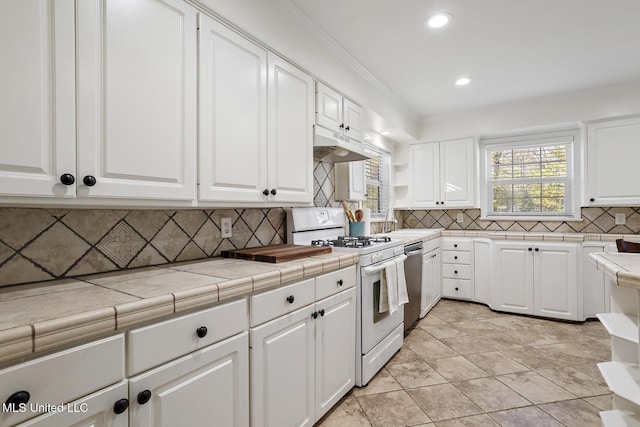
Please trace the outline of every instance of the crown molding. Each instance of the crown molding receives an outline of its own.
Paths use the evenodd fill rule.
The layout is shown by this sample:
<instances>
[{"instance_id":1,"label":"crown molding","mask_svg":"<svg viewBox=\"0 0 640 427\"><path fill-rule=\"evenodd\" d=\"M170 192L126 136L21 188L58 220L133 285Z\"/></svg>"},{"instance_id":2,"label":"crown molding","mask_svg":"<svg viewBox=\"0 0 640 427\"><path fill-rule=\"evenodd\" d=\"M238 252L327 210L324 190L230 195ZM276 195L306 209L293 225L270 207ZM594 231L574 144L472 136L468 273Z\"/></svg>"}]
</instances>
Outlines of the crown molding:
<instances>
[{"instance_id":1,"label":"crown molding","mask_svg":"<svg viewBox=\"0 0 640 427\"><path fill-rule=\"evenodd\" d=\"M299 8L289 0L273 0L289 17L301 24L306 31L325 46L335 55L348 65L374 87L386 96L394 101L395 104L406 112L417 118L419 116L403 100L370 72L341 45L329 34Z\"/></svg>"}]
</instances>

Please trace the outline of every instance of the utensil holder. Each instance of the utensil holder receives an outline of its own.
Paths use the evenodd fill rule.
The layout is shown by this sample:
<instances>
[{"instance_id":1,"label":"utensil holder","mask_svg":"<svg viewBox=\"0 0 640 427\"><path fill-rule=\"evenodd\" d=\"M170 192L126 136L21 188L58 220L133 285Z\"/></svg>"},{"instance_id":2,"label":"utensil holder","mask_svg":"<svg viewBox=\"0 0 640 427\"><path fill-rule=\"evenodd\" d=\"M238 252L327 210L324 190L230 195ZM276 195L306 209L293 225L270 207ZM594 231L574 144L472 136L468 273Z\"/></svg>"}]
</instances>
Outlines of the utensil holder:
<instances>
[{"instance_id":1,"label":"utensil holder","mask_svg":"<svg viewBox=\"0 0 640 427\"><path fill-rule=\"evenodd\" d=\"M365 224L364 220L359 222L349 222L349 235L352 236L365 236Z\"/></svg>"}]
</instances>

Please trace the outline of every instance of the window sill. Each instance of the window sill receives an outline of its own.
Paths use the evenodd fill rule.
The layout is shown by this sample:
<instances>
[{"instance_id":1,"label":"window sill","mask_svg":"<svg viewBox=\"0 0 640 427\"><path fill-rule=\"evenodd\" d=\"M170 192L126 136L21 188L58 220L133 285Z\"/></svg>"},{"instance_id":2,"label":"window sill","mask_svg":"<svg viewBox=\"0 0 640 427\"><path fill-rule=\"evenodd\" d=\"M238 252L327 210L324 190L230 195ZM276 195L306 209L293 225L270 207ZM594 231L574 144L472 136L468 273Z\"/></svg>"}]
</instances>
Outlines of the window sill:
<instances>
[{"instance_id":1,"label":"window sill","mask_svg":"<svg viewBox=\"0 0 640 427\"><path fill-rule=\"evenodd\" d=\"M548 222L579 222L583 220L582 217L566 216L488 216L481 216L478 220L495 221L525 221Z\"/></svg>"}]
</instances>

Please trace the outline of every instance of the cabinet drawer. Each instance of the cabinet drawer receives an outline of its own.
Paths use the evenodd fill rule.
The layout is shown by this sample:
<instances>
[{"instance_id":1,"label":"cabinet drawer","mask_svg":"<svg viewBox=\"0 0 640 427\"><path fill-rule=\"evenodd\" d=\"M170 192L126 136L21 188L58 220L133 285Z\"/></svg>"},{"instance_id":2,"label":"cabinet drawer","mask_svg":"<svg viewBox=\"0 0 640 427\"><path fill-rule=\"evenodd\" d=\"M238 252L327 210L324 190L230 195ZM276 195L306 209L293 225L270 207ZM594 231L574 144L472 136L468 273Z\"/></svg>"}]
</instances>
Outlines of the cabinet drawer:
<instances>
[{"instance_id":1,"label":"cabinet drawer","mask_svg":"<svg viewBox=\"0 0 640 427\"><path fill-rule=\"evenodd\" d=\"M449 297L471 299L473 298L473 291L470 280L460 279L456 279L442 278L442 297Z\"/></svg>"},{"instance_id":2,"label":"cabinet drawer","mask_svg":"<svg viewBox=\"0 0 640 427\"><path fill-rule=\"evenodd\" d=\"M250 297L250 325L255 326L272 319L296 310L314 302L315 300L315 279L310 279L255 295Z\"/></svg>"},{"instance_id":3,"label":"cabinet drawer","mask_svg":"<svg viewBox=\"0 0 640 427\"><path fill-rule=\"evenodd\" d=\"M336 271L320 276L316 277L315 290L315 299L319 300L354 286L356 281L355 266L353 266Z\"/></svg>"},{"instance_id":4,"label":"cabinet drawer","mask_svg":"<svg viewBox=\"0 0 640 427\"><path fill-rule=\"evenodd\" d=\"M225 304L173 319L132 330L127 333L127 363L128 376L133 375L232 336L248 329L247 320L247 298Z\"/></svg>"},{"instance_id":5,"label":"cabinet drawer","mask_svg":"<svg viewBox=\"0 0 640 427\"><path fill-rule=\"evenodd\" d=\"M443 263L442 266L442 278L463 279L471 279L471 266L469 265L447 264Z\"/></svg>"},{"instance_id":6,"label":"cabinet drawer","mask_svg":"<svg viewBox=\"0 0 640 427\"><path fill-rule=\"evenodd\" d=\"M443 251L442 261L443 263L458 264L471 264L471 252L453 251Z\"/></svg>"},{"instance_id":7,"label":"cabinet drawer","mask_svg":"<svg viewBox=\"0 0 640 427\"><path fill-rule=\"evenodd\" d=\"M445 251L447 250L452 251L471 251L472 243L470 240L448 240L444 239L442 242L442 250Z\"/></svg>"},{"instance_id":8,"label":"cabinet drawer","mask_svg":"<svg viewBox=\"0 0 640 427\"><path fill-rule=\"evenodd\" d=\"M89 394L109 385L119 382L124 378L124 335L117 335L43 357L1 370L0 375L0 401L4 403L15 393L25 390L30 395L25 412L16 412L0 411L0 425L4 426L13 425L43 412L31 412L30 405L55 405L68 402Z\"/></svg>"}]
</instances>

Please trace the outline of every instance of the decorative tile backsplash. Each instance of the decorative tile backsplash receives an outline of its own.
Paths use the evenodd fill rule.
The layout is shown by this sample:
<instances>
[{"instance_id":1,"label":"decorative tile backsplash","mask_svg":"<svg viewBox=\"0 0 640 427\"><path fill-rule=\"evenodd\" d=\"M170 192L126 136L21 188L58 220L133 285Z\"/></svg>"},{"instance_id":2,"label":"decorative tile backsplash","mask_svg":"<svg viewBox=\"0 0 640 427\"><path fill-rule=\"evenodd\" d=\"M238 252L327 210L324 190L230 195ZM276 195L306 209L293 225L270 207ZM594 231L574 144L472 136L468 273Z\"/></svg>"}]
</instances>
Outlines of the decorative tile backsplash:
<instances>
[{"instance_id":1,"label":"decorative tile backsplash","mask_svg":"<svg viewBox=\"0 0 640 427\"><path fill-rule=\"evenodd\" d=\"M217 256L223 250L284 243L286 239L286 218L284 209L278 208L267 209L117 210L0 208L0 286L66 277ZM232 218L233 237L224 239L220 237L220 225L222 216Z\"/></svg>"},{"instance_id":2,"label":"decorative tile backsplash","mask_svg":"<svg viewBox=\"0 0 640 427\"><path fill-rule=\"evenodd\" d=\"M417 210L402 210L396 211L396 218L403 228L442 228L450 230L480 230L499 231L585 233L640 234L640 207L586 207L581 210L582 221L522 221L504 220L496 221L480 219L480 209ZM615 213L624 213L626 225L615 225ZM459 224L456 220L459 213L463 213L463 222Z\"/></svg>"}]
</instances>

